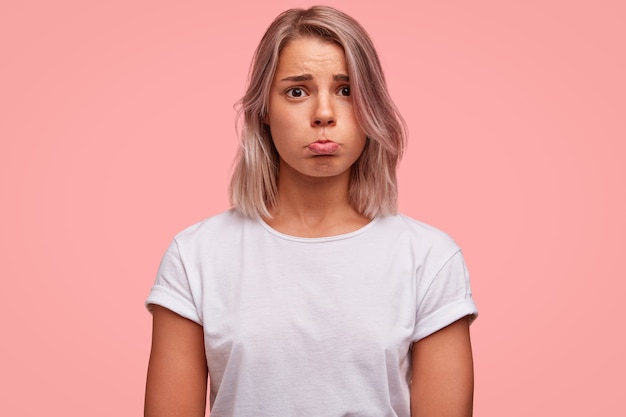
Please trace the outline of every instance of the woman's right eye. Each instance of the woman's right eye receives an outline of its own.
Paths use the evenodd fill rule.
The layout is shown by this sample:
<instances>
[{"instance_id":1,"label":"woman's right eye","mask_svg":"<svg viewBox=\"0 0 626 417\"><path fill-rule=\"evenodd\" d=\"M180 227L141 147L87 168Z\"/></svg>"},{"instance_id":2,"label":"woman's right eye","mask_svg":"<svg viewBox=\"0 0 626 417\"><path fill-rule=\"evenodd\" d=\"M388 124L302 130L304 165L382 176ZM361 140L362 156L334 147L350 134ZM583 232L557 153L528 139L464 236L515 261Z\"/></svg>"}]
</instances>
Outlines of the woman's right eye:
<instances>
[{"instance_id":1,"label":"woman's right eye","mask_svg":"<svg viewBox=\"0 0 626 417\"><path fill-rule=\"evenodd\" d=\"M306 94L303 88L295 87L287 90L286 94L290 97L295 98L300 98L305 96Z\"/></svg>"}]
</instances>

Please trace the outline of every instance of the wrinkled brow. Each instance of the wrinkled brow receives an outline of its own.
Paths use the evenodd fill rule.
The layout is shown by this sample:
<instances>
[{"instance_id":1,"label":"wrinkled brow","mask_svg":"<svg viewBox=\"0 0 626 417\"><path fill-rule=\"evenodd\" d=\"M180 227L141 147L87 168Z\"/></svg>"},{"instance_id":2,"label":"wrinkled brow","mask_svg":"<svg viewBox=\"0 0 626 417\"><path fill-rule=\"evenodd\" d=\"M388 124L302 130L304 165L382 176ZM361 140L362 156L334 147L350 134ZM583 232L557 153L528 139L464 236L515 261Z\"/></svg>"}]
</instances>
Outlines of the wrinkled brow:
<instances>
[{"instance_id":1,"label":"wrinkled brow","mask_svg":"<svg viewBox=\"0 0 626 417\"><path fill-rule=\"evenodd\" d=\"M293 81L298 82L312 80L313 78L314 77L310 74L303 74L301 75L293 76L289 76L282 79L281 81Z\"/></svg>"},{"instance_id":2,"label":"wrinkled brow","mask_svg":"<svg viewBox=\"0 0 626 417\"><path fill-rule=\"evenodd\" d=\"M313 79L313 76L310 74L304 74L300 75L294 76L289 76L282 79L280 80L283 81L290 81L297 82L308 81ZM349 78L347 75L341 74L337 74L333 76L333 80L338 81L340 81L349 82Z\"/></svg>"}]
</instances>

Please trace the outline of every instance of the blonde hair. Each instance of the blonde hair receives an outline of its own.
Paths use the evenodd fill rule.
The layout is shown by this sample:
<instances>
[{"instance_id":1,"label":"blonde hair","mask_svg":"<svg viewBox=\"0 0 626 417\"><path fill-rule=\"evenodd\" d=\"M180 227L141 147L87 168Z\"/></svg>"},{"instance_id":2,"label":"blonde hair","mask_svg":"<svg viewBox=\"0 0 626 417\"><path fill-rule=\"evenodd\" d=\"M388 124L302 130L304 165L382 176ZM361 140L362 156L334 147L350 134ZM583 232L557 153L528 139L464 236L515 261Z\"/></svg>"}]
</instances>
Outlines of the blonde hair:
<instances>
[{"instance_id":1,"label":"blonde hair","mask_svg":"<svg viewBox=\"0 0 626 417\"><path fill-rule=\"evenodd\" d=\"M379 58L367 33L359 23L341 11L326 6L315 6L308 9L290 9L279 15L268 28L255 52L250 69L247 92L239 102L239 116L244 115L240 135L241 145L237 155L230 186L231 204L245 215L252 217L271 217L269 210L277 204L278 192L279 158L269 130L265 123L268 112L269 93L281 51L293 38L314 37L340 45L344 50L356 118L368 139L361 155L352 167L348 193L350 202L357 211L370 218L397 213L397 185L396 168L405 148L407 135L405 124L389 94Z\"/></svg>"}]
</instances>

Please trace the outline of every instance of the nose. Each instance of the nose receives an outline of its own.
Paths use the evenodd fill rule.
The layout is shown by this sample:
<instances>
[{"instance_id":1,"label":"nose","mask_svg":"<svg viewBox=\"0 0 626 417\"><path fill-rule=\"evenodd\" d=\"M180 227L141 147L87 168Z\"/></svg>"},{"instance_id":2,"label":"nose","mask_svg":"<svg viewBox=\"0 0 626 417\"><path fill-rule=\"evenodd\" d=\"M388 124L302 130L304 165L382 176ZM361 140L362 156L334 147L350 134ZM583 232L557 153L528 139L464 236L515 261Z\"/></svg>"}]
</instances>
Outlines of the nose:
<instances>
[{"instance_id":1,"label":"nose","mask_svg":"<svg viewBox=\"0 0 626 417\"><path fill-rule=\"evenodd\" d=\"M331 126L336 123L336 119L331 101L332 99L327 95L320 95L317 100L316 105L314 112L312 121L314 126Z\"/></svg>"}]
</instances>

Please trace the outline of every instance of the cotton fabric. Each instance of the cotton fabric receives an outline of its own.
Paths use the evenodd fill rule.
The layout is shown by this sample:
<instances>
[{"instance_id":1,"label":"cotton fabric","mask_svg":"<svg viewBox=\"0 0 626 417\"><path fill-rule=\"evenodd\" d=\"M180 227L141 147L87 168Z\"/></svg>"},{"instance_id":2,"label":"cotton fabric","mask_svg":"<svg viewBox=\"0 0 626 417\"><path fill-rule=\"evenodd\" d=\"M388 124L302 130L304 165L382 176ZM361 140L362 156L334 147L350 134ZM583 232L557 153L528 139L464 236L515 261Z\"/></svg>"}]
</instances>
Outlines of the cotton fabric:
<instances>
[{"instance_id":1,"label":"cotton fabric","mask_svg":"<svg viewBox=\"0 0 626 417\"><path fill-rule=\"evenodd\" d=\"M187 228L176 236L163 257L155 283L146 301L146 305L158 304L203 326L206 355L210 378L211 417L348 416L370 417L410 416L410 354L412 344L465 316L476 317L477 311L471 292L468 272L460 249L447 234L401 214L377 218L354 232L325 238L302 238L282 234L260 220L246 218L233 209Z\"/></svg>"}]
</instances>

